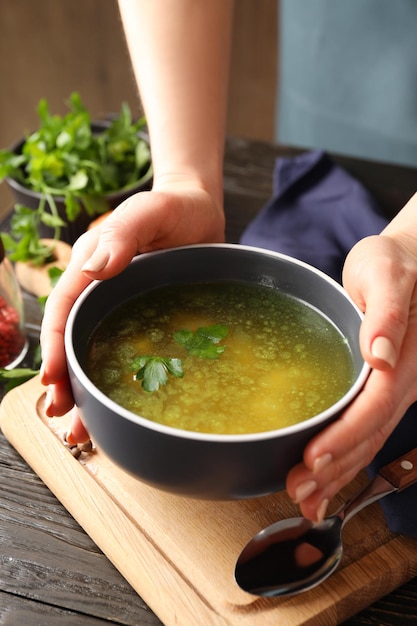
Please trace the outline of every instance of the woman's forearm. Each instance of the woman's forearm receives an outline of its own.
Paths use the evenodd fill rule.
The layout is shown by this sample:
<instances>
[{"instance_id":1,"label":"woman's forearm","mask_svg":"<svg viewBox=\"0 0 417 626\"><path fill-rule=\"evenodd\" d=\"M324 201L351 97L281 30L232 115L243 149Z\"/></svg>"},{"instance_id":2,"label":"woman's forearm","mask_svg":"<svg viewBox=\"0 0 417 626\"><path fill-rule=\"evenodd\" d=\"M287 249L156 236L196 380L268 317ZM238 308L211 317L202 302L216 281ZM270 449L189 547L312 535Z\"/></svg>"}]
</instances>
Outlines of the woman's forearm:
<instances>
[{"instance_id":1,"label":"woman's forearm","mask_svg":"<svg viewBox=\"0 0 417 626\"><path fill-rule=\"evenodd\" d=\"M221 189L227 95L233 4L232 0L119 0L120 11L133 66L149 127L156 184L166 178L194 178L204 187L213 193L221 194Z\"/></svg>"}]
</instances>

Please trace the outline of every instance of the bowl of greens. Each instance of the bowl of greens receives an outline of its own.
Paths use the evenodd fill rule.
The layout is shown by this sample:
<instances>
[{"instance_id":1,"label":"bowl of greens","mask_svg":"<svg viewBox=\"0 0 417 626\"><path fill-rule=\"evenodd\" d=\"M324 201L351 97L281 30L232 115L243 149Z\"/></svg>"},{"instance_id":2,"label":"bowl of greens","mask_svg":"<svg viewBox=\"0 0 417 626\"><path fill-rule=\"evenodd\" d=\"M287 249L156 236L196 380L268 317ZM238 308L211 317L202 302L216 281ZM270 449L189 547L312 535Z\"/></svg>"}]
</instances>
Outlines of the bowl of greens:
<instances>
[{"instance_id":1,"label":"bowl of greens","mask_svg":"<svg viewBox=\"0 0 417 626\"><path fill-rule=\"evenodd\" d=\"M97 447L129 473L158 488L193 497L213 499L253 498L283 489L288 470L301 460L306 443L341 414L361 389L370 370L360 353L359 334L362 316L341 286L320 271L295 259L274 252L232 244L204 244L151 252L137 256L123 272L111 279L92 283L75 302L66 324L65 343L71 385L80 416Z\"/></svg>"},{"instance_id":2,"label":"bowl of greens","mask_svg":"<svg viewBox=\"0 0 417 626\"><path fill-rule=\"evenodd\" d=\"M114 208L129 195L150 187L152 179L152 162L144 117L133 122L129 106L124 103L119 114L105 121L92 121L90 114L82 102L78 93L72 93L69 102L69 111L63 116L51 114L46 99L40 101L37 110L39 121L38 129L19 141L9 150L0 150L0 181L4 179L11 189L16 203L13 224L17 238L33 235L34 230L40 237L53 237L73 243L95 217Z\"/></svg>"}]
</instances>

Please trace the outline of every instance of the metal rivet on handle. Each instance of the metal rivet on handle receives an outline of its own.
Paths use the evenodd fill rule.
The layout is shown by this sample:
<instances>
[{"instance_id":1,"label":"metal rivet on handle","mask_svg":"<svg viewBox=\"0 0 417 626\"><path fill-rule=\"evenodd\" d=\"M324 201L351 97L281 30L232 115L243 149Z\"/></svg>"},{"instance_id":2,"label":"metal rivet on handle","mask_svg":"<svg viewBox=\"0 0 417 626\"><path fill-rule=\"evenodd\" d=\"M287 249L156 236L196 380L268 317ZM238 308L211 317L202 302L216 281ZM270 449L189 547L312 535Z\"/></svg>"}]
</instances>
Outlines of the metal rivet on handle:
<instances>
[{"instance_id":1,"label":"metal rivet on handle","mask_svg":"<svg viewBox=\"0 0 417 626\"><path fill-rule=\"evenodd\" d=\"M414 467L412 462L405 460L401 462L401 465L402 469L406 470L410 470Z\"/></svg>"}]
</instances>

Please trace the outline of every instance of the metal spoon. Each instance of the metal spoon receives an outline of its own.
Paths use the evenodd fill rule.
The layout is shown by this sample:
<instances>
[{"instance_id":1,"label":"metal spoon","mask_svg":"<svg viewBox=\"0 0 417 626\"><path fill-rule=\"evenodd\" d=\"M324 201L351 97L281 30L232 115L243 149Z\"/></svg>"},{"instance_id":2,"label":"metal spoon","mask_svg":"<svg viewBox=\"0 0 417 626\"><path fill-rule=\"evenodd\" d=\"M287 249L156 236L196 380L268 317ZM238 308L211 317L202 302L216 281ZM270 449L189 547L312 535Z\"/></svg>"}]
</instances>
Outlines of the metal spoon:
<instances>
[{"instance_id":1,"label":"metal spoon","mask_svg":"<svg viewBox=\"0 0 417 626\"><path fill-rule=\"evenodd\" d=\"M273 597L295 595L318 585L334 572L339 564L343 553L342 532L344 525L361 509L393 492L400 491L417 482L417 447L383 468L365 488L348 501L333 515L316 524L302 517L286 519L273 524L258 533L244 548L237 561L235 571L236 582L244 590L254 595Z\"/></svg>"}]
</instances>

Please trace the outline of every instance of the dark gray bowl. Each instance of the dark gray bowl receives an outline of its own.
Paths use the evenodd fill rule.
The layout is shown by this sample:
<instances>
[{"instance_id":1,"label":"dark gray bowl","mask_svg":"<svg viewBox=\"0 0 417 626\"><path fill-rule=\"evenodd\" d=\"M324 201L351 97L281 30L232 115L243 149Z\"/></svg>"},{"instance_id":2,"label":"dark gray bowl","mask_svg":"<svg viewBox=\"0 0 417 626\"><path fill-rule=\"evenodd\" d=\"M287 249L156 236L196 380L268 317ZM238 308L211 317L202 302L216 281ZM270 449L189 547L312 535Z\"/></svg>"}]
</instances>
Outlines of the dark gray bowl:
<instances>
[{"instance_id":1,"label":"dark gray bowl","mask_svg":"<svg viewBox=\"0 0 417 626\"><path fill-rule=\"evenodd\" d=\"M336 282L310 266L287 256L255 248L235 245L207 244L153 252L136 257L124 271L114 278L90 285L77 300L68 318L65 340L69 371L74 397L84 423L94 441L114 462L139 479L161 489L198 498L219 499L238 499L264 495L283 489L288 469L301 460L303 451L309 440L337 417L359 392L370 372L360 353L358 337L362 316L345 292ZM275 431L245 435L216 435L190 432L160 425L132 413L113 402L94 386L83 370L88 340L96 325L114 308L137 294L159 286L199 281L211 281L220 279L251 282L271 286L303 300L320 310L333 321L347 339L353 355L356 379L348 393L329 409L302 423Z\"/></svg>"}]
</instances>

